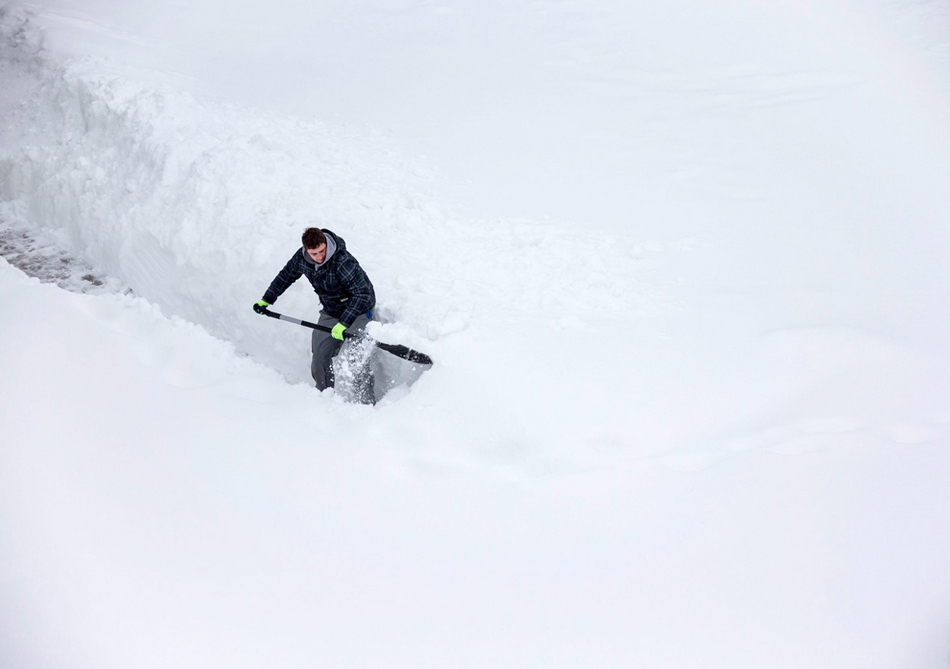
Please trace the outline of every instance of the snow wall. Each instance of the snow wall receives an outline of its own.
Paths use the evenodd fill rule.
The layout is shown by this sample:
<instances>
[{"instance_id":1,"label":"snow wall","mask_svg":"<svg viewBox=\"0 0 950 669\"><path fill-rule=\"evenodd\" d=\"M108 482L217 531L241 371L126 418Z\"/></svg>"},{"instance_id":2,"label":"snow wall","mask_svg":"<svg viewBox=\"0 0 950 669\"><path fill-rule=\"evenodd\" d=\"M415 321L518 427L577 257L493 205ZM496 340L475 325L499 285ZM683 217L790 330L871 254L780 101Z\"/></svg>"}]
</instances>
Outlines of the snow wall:
<instances>
[{"instance_id":1,"label":"snow wall","mask_svg":"<svg viewBox=\"0 0 950 669\"><path fill-rule=\"evenodd\" d=\"M661 305L634 281L615 278L628 275L644 248L615 247L608 238L578 237L541 221L461 218L444 209L427 192L436 175L406 161L390 140L316 122L199 101L173 88L103 76L109 66L93 58L62 65L48 57L26 11L6 9L0 17L0 65L9 90L29 91L23 101L9 95L4 104L3 150L0 156L0 218L56 233L59 243L161 307L163 311L201 325L294 380L306 380L309 332L303 330L275 337L275 322L259 318L249 309L297 247L302 229L315 224L340 234L370 274L377 290L379 317L401 343L437 353L439 338L468 328L474 316L487 323L532 313L532 307L577 314L598 308L653 311ZM320 306L301 280L280 300L279 311L313 320ZM576 270L568 276L561 270L569 260ZM498 304L511 304L511 312L498 313Z\"/></svg>"}]
</instances>

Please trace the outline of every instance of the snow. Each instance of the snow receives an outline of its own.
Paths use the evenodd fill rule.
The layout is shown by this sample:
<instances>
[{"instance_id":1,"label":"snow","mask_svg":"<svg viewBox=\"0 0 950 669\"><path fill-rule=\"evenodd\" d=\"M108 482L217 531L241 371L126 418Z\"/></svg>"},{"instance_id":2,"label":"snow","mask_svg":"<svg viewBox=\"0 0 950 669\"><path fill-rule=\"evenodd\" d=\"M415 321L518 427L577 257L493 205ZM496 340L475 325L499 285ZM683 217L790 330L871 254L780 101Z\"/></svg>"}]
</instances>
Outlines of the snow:
<instances>
[{"instance_id":1,"label":"snow","mask_svg":"<svg viewBox=\"0 0 950 669\"><path fill-rule=\"evenodd\" d=\"M0 250L0 369L0 667L382 666L945 667L950 649L950 456L950 366L947 255L950 245L950 94L947 2L703 3L540 2L172 3L51 0L0 9ZM379 353L394 388L373 408L311 388L307 330L253 314L251 308L312 223L337 231L372 277L380 303L374 336L425 351L437 364L422 375ZM280 312L315 321L320 306L301 281L274 305Z\"/></svg>"}]
</instances>

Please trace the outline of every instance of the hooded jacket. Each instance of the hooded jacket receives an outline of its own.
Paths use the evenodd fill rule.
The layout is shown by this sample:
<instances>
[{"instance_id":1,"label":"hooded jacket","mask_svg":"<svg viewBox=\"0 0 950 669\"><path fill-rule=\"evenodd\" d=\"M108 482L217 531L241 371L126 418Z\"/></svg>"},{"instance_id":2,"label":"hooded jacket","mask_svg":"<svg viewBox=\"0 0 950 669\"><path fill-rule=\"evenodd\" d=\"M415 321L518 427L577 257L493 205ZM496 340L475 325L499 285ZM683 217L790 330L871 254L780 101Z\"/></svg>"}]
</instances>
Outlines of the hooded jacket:
<instances>
[{"instance_id":1,"label":"hooded jacket","mask_svg":"<svg viewBox=\"0 0 950 669\"><path fill-rule=\"evenodd\" d=\"M339 320L344 326L349 327L359 315L369 313L375 306L375 292L370 280L355 258L347 251L344 240L330 231L324 229L328 244L327 256L322 264L316 265L303 246L296 252L273 280L262 299L273 305L282 293L302 275L306 276L320 300L325 313Z\"/></svg>"}]
</instances>

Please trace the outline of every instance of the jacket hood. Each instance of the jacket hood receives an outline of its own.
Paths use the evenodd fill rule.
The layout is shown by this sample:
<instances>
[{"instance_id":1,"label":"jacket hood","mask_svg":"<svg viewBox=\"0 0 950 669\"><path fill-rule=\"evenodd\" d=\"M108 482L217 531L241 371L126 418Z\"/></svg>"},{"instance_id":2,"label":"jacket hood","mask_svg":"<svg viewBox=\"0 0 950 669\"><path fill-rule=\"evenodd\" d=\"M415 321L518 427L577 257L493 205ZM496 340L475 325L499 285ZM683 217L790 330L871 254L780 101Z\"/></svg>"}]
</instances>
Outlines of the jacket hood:
<instances>
[{"instance_id":1,"label":"jacket hood","mask_svg":"<svg viewBox=\"0 0 950 669\"><path fill-rule=\"evenodd\" d=\"M331 231L324 229L323 231L328 240L328 246L331 239L335 241L336 246L337 250L346 250L346 245L344 240L340 237Z\"/></svg>"}]
</instances>

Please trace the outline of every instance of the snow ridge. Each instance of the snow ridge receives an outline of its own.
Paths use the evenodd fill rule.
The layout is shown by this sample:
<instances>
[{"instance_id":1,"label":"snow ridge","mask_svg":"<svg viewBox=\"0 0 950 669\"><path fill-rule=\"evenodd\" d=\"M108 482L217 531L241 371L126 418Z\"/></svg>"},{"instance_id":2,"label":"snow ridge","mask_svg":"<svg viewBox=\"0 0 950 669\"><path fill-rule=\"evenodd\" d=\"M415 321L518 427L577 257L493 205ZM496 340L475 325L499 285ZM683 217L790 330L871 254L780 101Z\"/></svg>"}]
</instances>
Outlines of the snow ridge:
<instances>
[{"instance_id":1,"label":"snow ridge","mask_svg":"<svg viewBox=\"0 0 950 669\"><path fill-rule=\"evenodd\" d=\"M395 333L417 345L466 329L473 318L521 317L528 313L575 313L662 308L663 300L635 278L642 247L628 248L588 232L576 235L542 221L466 219L444 209L427 194L434 177L423 168L405 161L392 141L313 121L204 102L174 89L101 74L109 65L96 58L56 65L26 35L35 35L22 15L6 14L4 20L5 79L17 78L31 83L30 97L9 112L0 155L0 215L9 220L56 232L64 246L167 311L204 326L293 378L300 378L300 350L306 350L306 332L274 342L272 324L261 323L248 308L299 244L299 233L310 224L328 227L343 235L376 284L382 319L405 324ZM297 285L280 304L290 313L313 316L317 303Z\"/></svg>"},{"instance_id":2,"label":"snow ridge","mask_svg":"<svg viewBox=\"0 0 950 669\"><path fill-rule=\"evenodd\" d=\"M131 3L43 0L50 49L71 40L82 60L58 61L19 9L0 17L0 227L29 253L60 259L59 247L136 294L77 295L30 278L0 259L0 665L68 667L655 667L933 667L947 659L950 534L950 369L945 268L950 157L942 93L900 73L918 70L861 24L873 3L556 2L467 4L430 0L298 4L332 39L311 50L308 22L264 2ZM249 308L313 222L341 233L376 283L381 317L376 333L432 354L436 366L370 408L308 383L307 331L252 314ZM258 70L293 85L329 64L351 103L322 107L349 119L371 99L384 123L447 98L420 119L474 132L444 151L462 172L470 155L492 177L468 192L486 200L501 191L568 194L535 201L533 219L463 213L441 193L440 175L387 135L207 101L200 85L179 91L182 80L243 72L233 35L253 37ZM313 319L317 303L299 284L277 304L280 311ZM563 221L610 217L617 235ZM90 44L106 38L114 59L87 57ZM318 84L293 101L301 109L327 90ZM163 71L133 71L123 58ZM378 70L389 51L403 55Z\"/></svg>"}]
</instances>

